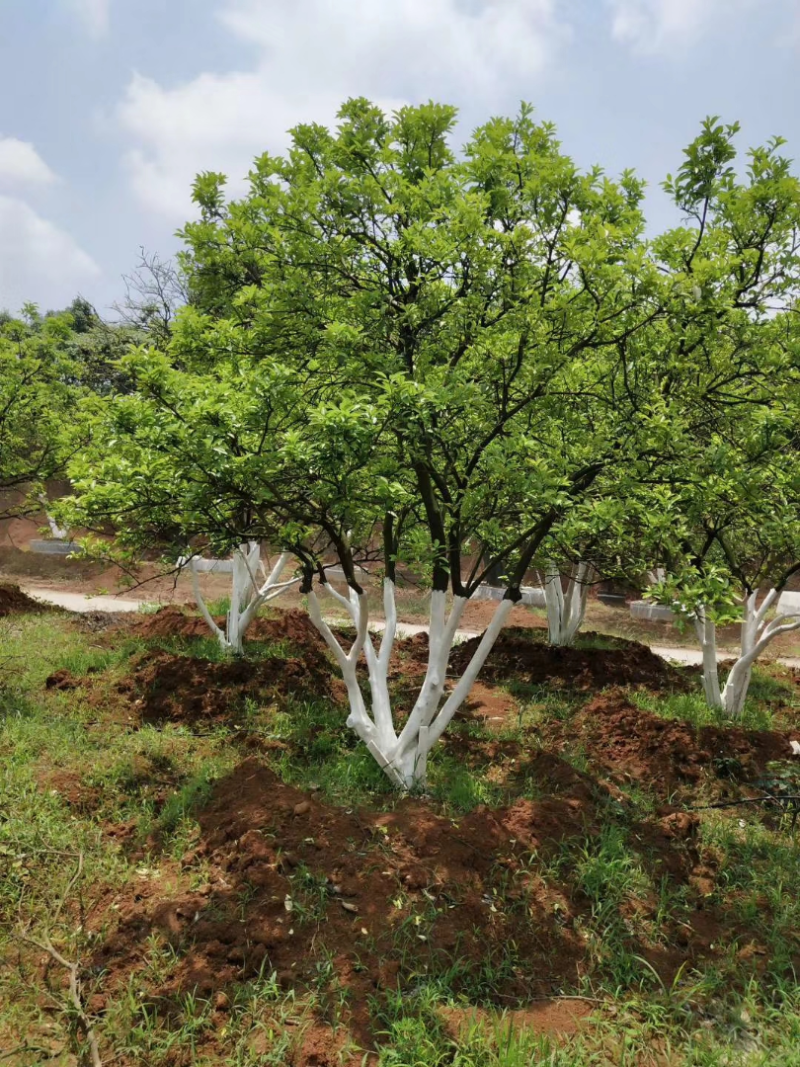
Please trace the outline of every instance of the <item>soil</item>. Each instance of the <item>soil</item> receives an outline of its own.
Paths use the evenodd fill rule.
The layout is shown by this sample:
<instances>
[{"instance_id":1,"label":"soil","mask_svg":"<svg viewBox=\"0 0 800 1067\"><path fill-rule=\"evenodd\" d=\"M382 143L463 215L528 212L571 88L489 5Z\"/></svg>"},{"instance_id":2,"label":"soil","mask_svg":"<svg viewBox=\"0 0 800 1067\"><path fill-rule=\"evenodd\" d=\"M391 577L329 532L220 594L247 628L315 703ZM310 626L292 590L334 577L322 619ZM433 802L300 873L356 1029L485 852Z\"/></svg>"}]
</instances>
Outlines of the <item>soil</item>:
<instances>
[{"instance_id":1,"label":"soil","mask_svg":"<svg viewBox=\"0 0 800 1067\"><path fill-rule=\"evenodd\" d=\"M231 722L243 714L248 698L263 704L288 696L311 698L322 695L336 695L336 683L326 662L324 673L303 658L271 658L258 661L236 660L213 662L174 654L161 650L153 650L140 657L131 678L119 684L118 691L130 696L142 722L154 724L170 722L194 725Z\"/></svg>"},{"instance_id":2,"label":"soil","mask_svg":"<svg viewBox=\"0 0 800 1067\"><path fill-rule=\"evenodd\" d=\"M672 666L655 654L646 646L637 642L616 641L619 647L592 648L580 647L553 647L535 639L531 630L515 627L502 630L479 675L483 680L507 682L511 679L530 685L549 684L577 690L597 690L612 686L645 686L655 690L688 688L686 673ZM463 671L480 643L480 636L456 646L451 657L451 669L456 675ZM600 638L595 633L582 635L583 639Z\"/></svg>"},{"instance_id":3,"label":"soil","mask_svg":"<svg viewBox=\"0 0 800 1067\"><path fill-rule=\"evenodd\" d=\"M0 618L6 617L13 614L30 613L42 613L54 610L53 608L35 601L14 584L2 583L0 587Z\"/></svg>"},{"instance_id":4,"label":"soil","mask_svg":"<svg viewBox=\"0 0 800 1067\"><path fill-rule=\"evenodd\" d=\"M536 754L547 800L520 799L496 810L480 808L454 822L418 799L402 799L391 812L346 811L282 783L270 769L252 757L216 784L211 800L199 816L200 838L174 871L174 887L141 873L115 900L114 922L91 963L105 972L104 993L112 998L141 968L142 944L155 932L170 943L180 960L176 970L147 995L162 1004L192 989L224 1006L229 989L267 965L284 989L312 987L322 961L330 961L348 997L344 1011L349 1030L363 1048L375 1046L369 1007L393 989L406 989L423 970L430 977L450 970L457 957L473 979L483 963L507 961L509 945L515 945L515 966L497 967L485 991L461 990L469 1001L520 1010L540 1031L573 1033L586 1013L582 1004L564 1006L553 994L589 975L582 923L593 905L576 886L569 849L564 861L562 843L596 834L608 816L608 790L598 781L573 770L552 754ZM723 897L708 900L715 886L715 860L699 845L697 816L664 805L653 818L636 823L629 838L655 886L664 878L682 886L695 909L686 925L662 917L664 939L655 944L631 933L629 949L648 961L668 986L681 967L714 956L721 934L737 927ZM305 1066L335 1062L336 1043L323 1025L292 1063ZM558 877L530 872L531 853L544 858L562 853ZM655 891L626 919L655 918L659 904ZM444 1021L458 1029L463 1012ZM96 919L97 929L109 921L108 913ZM565 788L549 790L551 779ZM206 881L195 889L199 872Z\"/></svg>"},{"instance_id":5,"label":"soil","mask_svg":"<svg viewBox=\"0 0 800 1067\"><path fill-rule=\"evenodd\" d=\"M507 1012L503 1024L516 1032L522 1030L531 1033L566 1036L579 1032L582 1023L593 1011L592 999L582 1000L578 998L566 1000L544 998L539 1002L528 1007ZM462 1008L449 1007L439 1010L449 1035L456 1041L465 1037L473 1030L476 1022L486 1023L491 1027L494 1023L489 1013L478 1007Z\"/></svg>"},{"instance_id":6,"label":"soil","mask_svg":"<svg viewBox=\"0 0 800 1067\"><path fill-rule=\"evenodd\" d=\"M623 693L613 691L596 697L566 723L552 722L543 731L543 742L562 750L567 746L582 748L590 765L606 774L612 781L622 783L638 782L664 799L674 795L676 790L698 784L705 776L720 781L734 779L740 782L754 781L763 773L769 761L791 759L791 748L787 737L782 733L707 726L696 728L686 721L665 719L632 705Z\"/></svg>"},{"instance_id":7,"label":"soil","mask_svg":"<svg viewBox=\"0 0 800 1067\"><path fill-rule=\"evenodd\" d=\"M481 633L487 628L493 618L498 606L498 601L471 600L466 605L460 621L459 629ZM542 615L536 614L527 606L517 605L512 609L507 621L507 626L525 629L547 629L547 621Z\"/></svg>"},{"instance_id":8,"label":"soil","mask_svg":"<svg viewBox=\"0 0 800 1067\"><path fill-rule=\"evenodd\" d=\"M86 918L98 946L88 965L102 975L102 993L91 1007L98 1015L133 983L145 1003L163 1012L193 989L212 1001L222 1031L238 983L273 969L283 990L319 989L321 971L331 966L347 999L329 1010L320 999L315 1019L301 1035L287 1067L355 1067L364 1060L343 1057L346 1031L365 1049L381 1041L375 1008L392 989L411 995L420 975L443 975L470 1007L442 1012L442 1024L454 1035L491 1004L510 1010L512 1019L542 1033L575 1033L590 1010L586 1003L560 1001L557 993L593 979L585 932L595 903L582 889L577 867L583 849L623 810L628 843L652 885L622 910L629 952L650 964L668 989L679 972L725 952L733 936L753 946L752 968L766 967L769 950L756 943L718 879L716 854L701 843L699 816L687 809L701 796L739 795L772 760L790 757L788 738L775 732L702 727L659 717L635 706L620 686L687 689L691 672L676 670L637 642L614 641L611 648L549 649L532 629L504 631L443 746L467 767L479 767L507 800L452 819L429 798L402 797L389 811L345 809L283 783L265 762L253 755L217 783L197 817L199 832L189 852L176 862L156 835L143 844L135 822L104 827L128 857L146 863ZM155 647L139 656L125 680L79 678L62 668L46 680L52 691L117 685L118 699L145 723L179 722L195 728L247 720L247 698L262 706L296 696L344 700L343 687L322 640L305 612L291 611L255 623L250 635L254 657L261 641L285 655L213 662ZM507 722L518 706L504 687L511 683L560 685L575 695L569 720L549 717L514 740L474 728ZM164 757L136 756L122 789L158 810L181 782L179 766ZM119 623L158 645L169 638L209 636L203 619L172 609ZM39 783L81 814L102 809L102 793L77 773L47 768ZM427 634L397 642L391 677L394 688L412 697L428 656ZM170 943L179 962L161 976L146 967L146 941L154 934ZM661 880L681 888L692 910L679 922L659 912ZM621 788L633 782L655 795L661 807L644 819ZM478 639L456 648L450 669L460 672ZM658 920L658 942L636 931ZM346 1026L334 1031L330 1023L340 1010ZM149 867L149 856L158 857L159 878ZM290 740L277 742L294 759ZM465 978L452 978L456 959Z\"/></svg>"},{"instance_id":9,"label":"soil","mask_svg":"<svg viewBox=\"0 0 800 1067\"><path fill-rule=\"evenodd\" d=\"M85 814L91 813L98 809L102 802L102 796L99 788L86 784L76 772L60 769L54 769L40 776L39 785L42 791L59 794L65 802L78 813Z\"/></svg>"},{"instance_id":10,"label":"soil","mask_svg":"<svg viewBox=\"0 0 800 1067\"><path fill-rule=\"evenodd\" d=\"M67 668L61 668L46 678L45 686L48 690L63 691L71 691L78 688L83 684L81 679L77 678Z\"/></svg>"},{"instance_id":11,"label":"soil","mask_svg":"<svg viewBox=\"0 0 800 1067\"><path fill-rule=\"evenodd\" d=\"M274 618L257 617L247 631L246 641L270 643L288 641L304 653L309 649L322 651L325 647L322 638L306 612L295 609L282 611ZM135 633L145 638L166 637L210 637L210 629L201 615L191 615L174 606L167 606L135 622L133 628ZM215 621L222 629L225 625L225 617L217 616Z\"/></svg>"},{"instance_id":12,"label":"soil","mask_svg":"<svg viewBox=\"0 0 800 1067\"><path fill-rule=\"evenodd\" d=\"M330 956L342 984L351 991L351 1028L369 1045L367 999L402 985L419 966L431 973L451 966L454 954L477 969L481 961L499 959L512 941L517 947L519 966L505 974L486 996L508 1006L545 995L579 979L585 950L575 921L587 907L564 886L551 885L524 870L529 854L552 855L563 841L589 832L597 817L593 802L585 795L535 801L523 799L498 810L479 809L454 823L422 802L405 798L391 813L347 812L288 786L255 759L248 759L217 785L208 807L200 814L201 840L181 862L187 874L202 862L209 873L207 886L169 896L145 879L139 879L117 911L119 922L93 962L108 969L108 992L136 967L141 943L155 930L168 939L182 959L179 968L158 996L173 996L196 986L205 996L256 973L267 960L286 989L312 982L318 960ZM688 883L699 856L688 845L673 875ZM664 851L674 837L658 824L649 827L649 844ZM688 956L680 957L660 960L668 974ZM642 945L640 949L658 960L658 950Z\"/></svg>"}]
</instances>

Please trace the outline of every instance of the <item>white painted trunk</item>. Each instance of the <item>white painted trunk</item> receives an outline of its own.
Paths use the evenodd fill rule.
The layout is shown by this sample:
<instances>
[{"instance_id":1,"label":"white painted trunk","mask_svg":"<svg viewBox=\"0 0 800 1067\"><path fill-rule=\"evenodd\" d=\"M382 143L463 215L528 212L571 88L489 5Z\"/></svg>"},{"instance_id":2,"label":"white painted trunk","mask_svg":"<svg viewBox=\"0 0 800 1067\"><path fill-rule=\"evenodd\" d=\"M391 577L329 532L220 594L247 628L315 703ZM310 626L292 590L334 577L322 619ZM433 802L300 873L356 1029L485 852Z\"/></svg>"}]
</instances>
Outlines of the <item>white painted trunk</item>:
<instances>
[{"instance_id":1,"label":"white painted trunk","mask_svg":"<svg viewBox=\"0 0 800 1067\"><path fill-rule=\"evenodd\" d=\"M716 643L716 629L714 620L707 615L705 608L701 606L697 610L694 620L695 630L702 649L703 657L703 687L707 703L710 708L719 709L723 708L719 679Z\"/></svg>"},{"instance_id":2,"label":"white painted trunk","mask_svg":"<svg viewBox=\"0 0 800 1067\"><path fill-rule=\"evenodd\" d=\"M698 607L695 618L695 628L703 650L703 684L707 702L710 707L722 710L730 718L737 719L742 715L752 674L753 665L761 654L778 635L800 629L800 616L781 612L767 624L766 615L778 597L778 591L772 588L764 597L760 606L757 602L758 593L754 592L747 597L743 606L740 653L725 682L724 687L720 687L716 648L716 630L714 621L707 616L704 608Z\"/></svg>"},{"instance_id":3,"label":"white painted trunk","mask_svg":"<svg viewBox=\"0 0 800 1067\"><path fill-rule=\"evenodd\" d=\"M326 582L323 588L346 609L356 627L357 638L347 654L322 617L318 598L313 589L308 595L310 616L337 660L347 688L350 710L347 723L365 743L375 759L394 784L403 789L425 786L428 754L468 695L474 681L513 606L510 600L500 602L479 646L451 694L444 700L448 664L458 626L468 599L456 596L448 613L445 592L431 592L428 664L420 692L401 731L396 729L388 681L391 655L396 635L397 618L394 581L386 578L383 589L386 624L377 650L368 631L367 597L352 590L347 598ZM357 680L356 667L363 647L366 659L369 691L369 708Z\"/></svg>"},{"instance_id":4,"label":"white painted trunk","mask_svg":"<svg viewBox=\"0 0 800 1067\"><path fill-rule=\"evenodd\" d=\"M40 494L39 499L45 510L45 514L53 539L58 540L68 540L68 530L59 526L55 519L48 510L48 506L49 502L46 495Z\"/></svg>"},{"instance_id":5,"label":"white painted trunk","mask_svg":"<svg viewBox=\"0 0 800 1067\"><path fill-rule=\"evenodd\" d=\"M283 553L261 586L255 578L260 568L263 572L258 541L238 546L233 552L232 582L229 608L224 629L217 624L211 615L200 589L194 558L189 561L195 599L202 614L211 631L225 650L235 655L242 655L244 638L249 627L261 606L298 582L299 578L280 583L278 578L291 557L291 553Z\"/></svg>"},{"instance_id":6,"label":"white painted trunk","mask_svg":"<svg viewBox=\"0 0 800 1067\"><path fill-rule=\"evenodd\" d=\"M584 620L589 588L589 564L581 562L573 575L569 577L566 594L562 589L561 576L557 567L553 564L547 564L544 588L548 620L549 640L551 645L560 646L568 646L573 644L575 637Z\"/></svg>"}]
</instances>

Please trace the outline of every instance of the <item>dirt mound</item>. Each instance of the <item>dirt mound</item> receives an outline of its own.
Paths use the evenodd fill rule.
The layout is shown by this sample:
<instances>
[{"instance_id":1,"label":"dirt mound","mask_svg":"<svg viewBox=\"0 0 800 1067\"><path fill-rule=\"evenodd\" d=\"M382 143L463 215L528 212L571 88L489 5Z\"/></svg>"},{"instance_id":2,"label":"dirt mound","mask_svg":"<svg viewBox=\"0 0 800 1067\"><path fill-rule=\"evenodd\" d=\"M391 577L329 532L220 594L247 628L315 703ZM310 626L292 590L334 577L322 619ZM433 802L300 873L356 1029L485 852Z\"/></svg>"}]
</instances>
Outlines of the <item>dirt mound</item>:
<instances>
[{"instance_id":1,"label":"dirt mound","mask_svg":"<svg viewBox=\"0 0 800 1067\"><path fill-rule=\"evenodd\" d=\"M62 769L55 769L42 774L39 779L39 784L41 789L52 794L58 794L66 804L77 812L87 814L95 811L101 806L102 796L99 788L85 784L77 773Z\"/></svg>"},{"instance_id":2,"label":"dirt mound","mask_svg":"<svg viewBox=\"0 0 800 1067\"><path fill-rule=\"evenodd\" d=\"M484 680L497 681L518 680L528 684L558 684L564 687L582 690L596 690L612 686L646 686L655 690L667 688L686 688L687 683L683 674L640 643L618 641L619 647L604 648L552 647L536 639L536 631L519 628L509 628L502 631L479 676ZM452 653L451 664L454 672L462 673L480 643L481 637L475 637L456 647ZM585 634L586 639L597 635Z\"/></svg>"},{"instance_id":3,"label":"dirt mound","mask_svg":"<svg viewBox=\"0 0 800 1067\"><path fill-rule=\"evenodd\" d=\"M570 745L582 745L591 764L604 768L613 781L639 781L663 796L669 796L677 787L698 782L705 775L749 781L758 777L769 761L790 758L790 742L780 733L707 726L697 728L685 721L665 719L634 706L621 693L611 693L594 698L567 724L552 724L549 733L558 734Z\"/></svg>"},{"instance_id":4,"label":"dirt mound","mask_svg":"<svg viewBox=\"0 0 800 1067\"><path fill-rule=\"evenodd\" d=\"M181 861L186 869L203 860L212 873L209 887L168 900L138 900L142 886L135 886L131 900L120 909L120 924L96 962L115 970L136 956L138 941L155 928L167 936L184 957L178 986L212 992L244 973L251 976L267 961L287 988L313 979L319 959L333 958L341 983L354 992L351 1002L359 1011L378 990L396 986L401 976L397 945L404 944L412 967L424 960L433 968L456 955L478 965L502 954L513 939L526 973L508 975L501 991L504 997L547 991L576 976L577 961L583 950L578 936L555 922L545 886L529 915L523 885L513 892L520 908L496 909L493 892L532 850L550 851L563 839L582 833L588 814L584 804L574 799L540 801L520 800L502 811L479 811L463 818L455 831L452 821L407 798L391 814L350 812L331 807L284 784L266 767L250 758L216 786L211 803L200 817L201 843ZM421 918L435 901L436 918ZM248 885L246 899L236 890Z\"/></svg>"},{"instance_id":5,"label":"dirt mound","mask_svg":"<svg viewBox=\"0 0 800 1067\"><path fill-rule=\"evenodd\" d=\"M202 616L185 614L180 608L173 606L167 606L136 621L133 628L138 635L148 638L180 636L191 637L208 637L210 633L209 629ZM224 625L224 618L220 617L216 619L218 624Z\"/></svg>"},{"instance_id":6,"label":"dirt mound","mask_svg":"<svg viewBox=\"0 0 800 1067\"><path fill-rule=\"evenodd\" d=\"M316 648L321 650L325 648L324 641L308 615L305 611L294 609L284 611L272 618L257 617L248 633L249 640L268 642L288 641L298 649Z\"/></svg>"},{"instance_id":7,"label":"dirt mound","mask_svg":"<svg viewBox=\"0 0 800 1067\"><path fill-rule=\"evenodd\" d=\"M39 602L31 598L16 585L5 583L0 583L0 618L6 617L12 614L25 613L42 613L54 610L51 606Z\"/></svg>"},{"instance_id":8,"label":"dirt mound","mask_svg":"<svg viewBox=\"0 0 800 1067\"><path fill-rule=\"evenodd\" d=\"M307 614L300 610L287 610L272 618L257 617L247 632L246 641L269 643L288 641L300 651L308 648L324 650L324 642ZM202 616L189 614L174 606L167 606L136 622L135 632L144 638L167 637L210 637L210 630ZM216 616L215 621L222 629L225 625L225 616Z\"/></svg>"},{"instance_id":9,"label":"dirt mound","mask_svg":"<svg viewBox=\"0 0 800 1067\"><path fill-rule=\"evenodd\" d=\"M586 791L540 800L521 799L499 810L478 809L455 822L406 797L389 813L345 811L286 785L255 759L248 759L217 784L210 802L200 816L201 840L181 861L185 888L164 897L164 887L142 875L117 899L116 924L92 963L106 970L109 994L141 966L141 945L154 931L169 939L181 963L155 995L169 998L194 987L207 996L264 968L275 971L283 988L305 988L317 981L321 966L333 967L347 997L350 1031L369 1040L368 1003L395 988L406 988L421 974L451 973L458 958L467 998L509 1006L552 994L579 979L586 966L586 947L580 924L592 905L571 889L567 870L563 884L530 869L530 855L552 856L564 841L598 832L603 814ZM671 808L666 818L640 824L643 861L653 864L654 875L672 877L689 886L699 858L692 836L696 820L674 818ZM682 950L633 943L662 974L673 975L683 962L708 952L718 928L709 920L709 938L684 938ZM207 872L208 884L190 890L190 878L200 869ZM492 974L491 982L476 993L476 975Z\"/></svg>"},{"instance_id":10,"label":"dirt mound","mask_svg":"<svg viewBox=\"0 0 800 1067\"><path fill-rule=\"evenodd\" d=\"M339 695L331 669L324 657L316 664L297 658L271 658L258 661L234 660L215 662L154 650L140 657L131 680L121 683L121 689L134 698L142 722L159 723L170 721L184 724L227 722L241 714L247 698L266 703L279 697L293 696L304 698L325 695L335 698Z\"/></svg>"}]
</instances>

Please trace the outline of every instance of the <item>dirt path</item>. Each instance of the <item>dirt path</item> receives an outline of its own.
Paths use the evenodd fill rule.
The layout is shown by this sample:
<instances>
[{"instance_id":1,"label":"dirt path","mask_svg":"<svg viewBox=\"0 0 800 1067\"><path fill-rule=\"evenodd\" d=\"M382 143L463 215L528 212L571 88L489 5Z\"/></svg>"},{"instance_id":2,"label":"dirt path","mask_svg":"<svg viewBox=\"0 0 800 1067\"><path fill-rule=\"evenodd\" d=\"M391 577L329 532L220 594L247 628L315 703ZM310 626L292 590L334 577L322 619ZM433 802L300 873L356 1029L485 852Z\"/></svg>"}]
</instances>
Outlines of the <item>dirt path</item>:
<instances>
[{"instance_id":1,"label":"dirt path","mask_svg":"<svg viewBox=\"0 0 800 1067\"><path fill-rule=\"evenodd\" d=\"M136 612L142 604L150 602L111 596L88 596L76 593L30 587L25 590L32 598L80 613L97 611L106 612ZM652 651L663 659L685 665L701 665L703 655L699 649L651 645ZM426 625L399 622L397 628L398 637L410 637L428 631ZM776 662L791 668L800 668L800 657L779 657ZM458 630L455 639L460 642L477 636L477 630ZM720 661L732 658L736 653L732 650L719 649L717 655ZM375 621L370 628L379 632L385 628L384 621ZM332 618L327 621L337 625L348 626L349 620Z\"/></svg>"}]
</instances>

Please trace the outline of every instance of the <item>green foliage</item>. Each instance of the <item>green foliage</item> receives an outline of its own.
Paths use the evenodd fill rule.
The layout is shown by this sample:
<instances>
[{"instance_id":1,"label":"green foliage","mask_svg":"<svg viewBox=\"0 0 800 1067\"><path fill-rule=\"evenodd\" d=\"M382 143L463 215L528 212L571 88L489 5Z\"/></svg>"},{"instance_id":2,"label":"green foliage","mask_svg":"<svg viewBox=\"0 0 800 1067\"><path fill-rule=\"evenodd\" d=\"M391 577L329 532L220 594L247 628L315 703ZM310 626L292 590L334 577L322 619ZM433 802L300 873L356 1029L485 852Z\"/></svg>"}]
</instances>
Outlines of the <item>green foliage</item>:
<instances>
[{"instance_id":1,"label":"green foliage","mask_svg":"<svg viewBox=\"0 0 800 1067\"><path fill-rule=\"evenodd\" d=\"M17 492L17 498L8 497L0 507L0 515L24 511L42 488L46 480L61 472L74 442L66 412L73 397L69 384L72 366L66 350L70 334L70 319L63 315L42 319L31 307L25 320L8 319L0 323L0 492Z\"/></svg>"},{"instance_id":2,"label":"green foliage","mask_svg":"<svg viewBox=\"0 0 800 1067\"><path fill-rule=\"evenodd\" d=\"M455 112L438 104L404 109L390 117L360 98L343 106L335 133L314 125L296 128L288 156L257 159L244 199L226 202L221 175L203 174L194 188L202 219L185 227L181 266L191 292L165 353L139 351L126 363L137 391L97 416L93 448L72 465L81 514L90 527L111 520L131 549L165 542L176 551L198 536L220 551L249 537L271 539L293 549L309 572L330 545L354 584L353 560L383 527L385 568L408 563L436 586L462 592L463 557L486 558L518 584L545 537L587 500L583 522L604 527L615 520L602 501L627 495L629 479L638 478L653 379L642 344L639 371L622 386L629 345L653 317L659 274L644 252L641 184L628 173L616 184L595 170L582 174L560 147L550 124L537 124L527 106L514 119L495 119L478 129L460 157L450 147ZM469 591L481 579L464 577Z\"/></svg>"}]
</instances>

